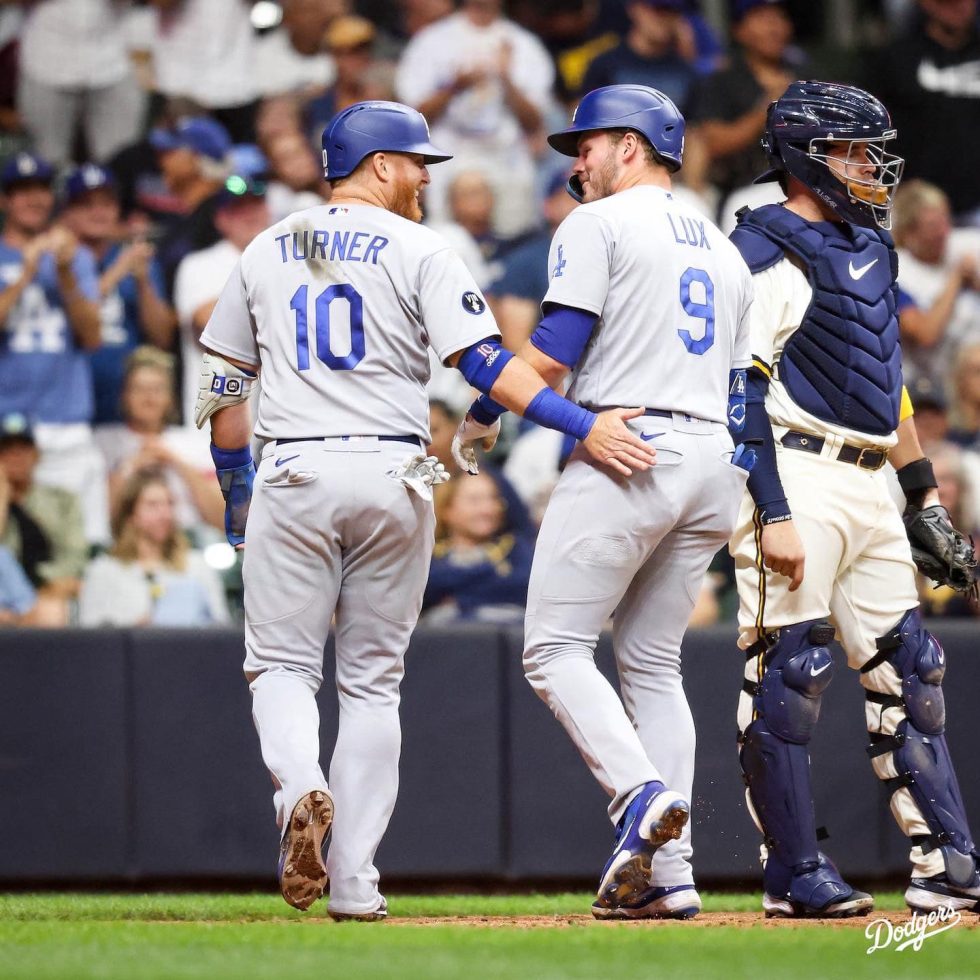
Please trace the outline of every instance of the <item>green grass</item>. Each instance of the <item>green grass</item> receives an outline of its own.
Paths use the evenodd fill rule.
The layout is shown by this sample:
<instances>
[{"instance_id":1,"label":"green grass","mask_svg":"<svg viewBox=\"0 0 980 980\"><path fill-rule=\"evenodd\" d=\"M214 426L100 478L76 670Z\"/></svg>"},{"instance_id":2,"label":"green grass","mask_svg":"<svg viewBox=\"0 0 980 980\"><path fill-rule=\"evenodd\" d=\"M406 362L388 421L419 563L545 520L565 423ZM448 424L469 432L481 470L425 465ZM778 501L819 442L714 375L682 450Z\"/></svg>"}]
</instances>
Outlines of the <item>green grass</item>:
<instances>
[{"instance_id":1,"label":"green grass","mask_svg":"<svg viewBox=\"0 0 980 980\"><path fill-rule=\"evenodd\" d=\"M700 928L684 924L618 924L579 919L567 926L565 916L586 914L591 898L584 894L508 896L389 896L392 917L384 924L333 924L316 905L312 914L297 913L272 894L137 894L0 894L0 976L5 980L132 980L200 978L300 980L384 978L403 980L488 980L492 978L641 980L645 978L788 980L795 978L973 978L980 972L980 929L959 927L927 941L919 952L883 950L867 956L863 928L765 928L760 915L754 926ZM530 929L445 924L417 927L412 920L425 916L530 916L556 916L556 925ZM705 911L758 911L758 895L705 895ZM880 909L901 909L900 894L877 895Z\"/></svg>"}]
</instances>

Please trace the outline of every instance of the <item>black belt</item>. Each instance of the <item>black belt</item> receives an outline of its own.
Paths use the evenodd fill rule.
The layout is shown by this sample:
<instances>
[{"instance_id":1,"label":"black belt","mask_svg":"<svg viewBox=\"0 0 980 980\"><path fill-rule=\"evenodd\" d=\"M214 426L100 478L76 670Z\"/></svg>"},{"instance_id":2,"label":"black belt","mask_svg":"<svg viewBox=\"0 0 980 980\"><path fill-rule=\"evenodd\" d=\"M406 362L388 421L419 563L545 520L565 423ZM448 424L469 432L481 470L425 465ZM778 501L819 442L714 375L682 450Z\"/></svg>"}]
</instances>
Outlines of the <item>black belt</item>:
<instances>
[{"instance_id":1,"label":"black belt","mask_svg":"<svg viewBox=\"0 0 980 980\"><path fill-rule=\"evenodd\" d=\"M872 470L879 470L887 460L887 452L879 449L862 448L845 443L835 458L839 461L856 465L861 468ZM780 441L784 447L820 455L827 440L807 433L791 430L783 435Z\"/></svg>"},{"instance_id":2,"label":"black belt","mask_svg":"<svg viewBox=\"0 0 980 980\"><path fill-rule=\"evenodd\" d=\"M352 439L363 438L359 436L344 435L346 436L316 437L301 437L281 439L276 440L277 447L291 443L313 441L325 441L329 439ZM416 436L400 435L381 435L368 438L377 438L378 441L406 443L421 447L421 442L420 438Z\"/></svg>"}]
</instances>

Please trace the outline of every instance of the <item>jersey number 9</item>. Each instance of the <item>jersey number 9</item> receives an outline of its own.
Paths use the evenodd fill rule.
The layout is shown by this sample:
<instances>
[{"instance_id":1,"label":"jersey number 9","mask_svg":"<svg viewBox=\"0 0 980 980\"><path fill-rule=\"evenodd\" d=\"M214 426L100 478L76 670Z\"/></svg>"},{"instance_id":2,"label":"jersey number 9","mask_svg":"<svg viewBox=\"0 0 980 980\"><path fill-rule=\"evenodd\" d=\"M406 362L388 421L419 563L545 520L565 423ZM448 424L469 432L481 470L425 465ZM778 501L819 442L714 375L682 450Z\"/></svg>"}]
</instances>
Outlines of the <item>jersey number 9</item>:
<instances>
[{"instance_id":1,"label":"jersey number 9","mask_svg":"<svg viewBox=\"0 0 980 980\"><path fill-rule=\"evenodd\" d=\"M698 355L704 354L714 343L715 312L714 307L714 287L711 279L705 270L694 268L687 268L680 278L680 302L686 314L693 318L704 320L704 332L700 338L694 337L690 331L685 329L678 329L677 333L690 353ZM704 302L696 302L691 294L691 283L699 283L704 288Z\"/></svg>"},{"instance_id":2,"label":"jersey number 9","mask_svg":"<svg viewBox=\"0 0 980 980\"><path fill-rule=\"evenodd\" d=\"M363 304L361 295L348 283L329 285L316 296L314 303L315 354L320 361L332 370L352 370L365 357L365 341L363 325ZM295 292L290 302L290 309L294 311L296 324L297 367L301 371L309 370L310 364L308 317L308 285L302 285ZM347 303L349 310L350 338L350 352L339 356L332 350L331 321L331 308L335 302Z\"/></svg>"}]
</instances>

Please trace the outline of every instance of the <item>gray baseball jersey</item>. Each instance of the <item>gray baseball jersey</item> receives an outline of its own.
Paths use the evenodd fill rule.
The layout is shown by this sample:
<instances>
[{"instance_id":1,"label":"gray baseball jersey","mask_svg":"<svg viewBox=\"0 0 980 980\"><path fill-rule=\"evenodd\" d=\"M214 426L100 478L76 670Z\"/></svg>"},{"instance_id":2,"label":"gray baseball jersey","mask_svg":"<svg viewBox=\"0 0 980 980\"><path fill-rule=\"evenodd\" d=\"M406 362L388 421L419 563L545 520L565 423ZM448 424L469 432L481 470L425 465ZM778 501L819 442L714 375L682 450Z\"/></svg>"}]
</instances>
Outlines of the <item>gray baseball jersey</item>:
<instances>
[{"instance_id":1,"label":"gray baseball jersey","mask_svg":"<svg viewBox=\"0 0 980 980\"><path fill-rule=\"evenodd\" d=\"M499 331L464 264L433 231L369 205L327 205L298 212L256 237L229 278L201 339L205 347L260 368L261 386L256 433L268 440L257 470L245 538L245 670L252 680L253 714L265 762L276 788L274 802L280 829L286 826L296 802L314 789L332 792L336 810L327 862L332 912L369 915L382 906L374 855L391 815L397 791L400 738L398 707L404 655L419 613L434 539L433 505L397 479L397 470L428 441L428 344L441 359ZM333 620L340 729L327 781L320 766L316 693L321 683L323 650Z\"/></svg>"},{"instance_id":2,"label":"gray baseball jersey","mask_svg":"<svg viewBox=\"0 0 980 980\"><path fill-rule=\"evenodd\" d=\"M576 368L570 398L596 406L643 406L661 411L629 423L658 453L652 469L623 480L596 469L581 449L572 456L550 500L538 538L528 594L524 663L529 682L558 718L611 798L609 814L615 824L639 786L656 779L691 799L694 764L694 728L680 677L680 644L712 555L728 541L748 474L731 463L734 448L726 424L730 370L751 363L747 333L752 279L742 258L714 225L658 187L643 185L579 207L557 230L551 251L551 283L545 300L598 313L601 318ZM652 884L680 885L692 882L690 830L686 828L680 839L661 848L654 857ZM620 672L622 701L594 665L593 654L599 633L614 611L614 648Z\"/></svg>"},{"instance_id":3,"label":"gray baseball jersey","mask_svg":"<svg viewBox=\"0 0 980 980\"><path fill-rule=\"evenodd\" d=\"M721 231L701 214L658 187L643 185L576 208L563 222L554 236L550 254L551 283L544 301L587 310L601 317L577 369L567 397L584 404L665 408L719 422L726 422L730 369L751 364L748 313L752 297L751 275L737 250Z\"/></svg>"},{"instance_id":4,"label":"gray baseball jersey","mask_svg":"<svg viewBox=\"0 0 980 980\"><path fill-rule=\"evenodd\" d=\"M460 258L433 231L375 206L329 204L295 213L262 233L247 247L224 288L202 338L203 345L219 353L263 368L255 434L267 439L308 435L389 434L415 435L428 442L428 402L425 389L429 376L428 345L441 360L499 331L483 297Z\"/></svg>"}]
</instances>

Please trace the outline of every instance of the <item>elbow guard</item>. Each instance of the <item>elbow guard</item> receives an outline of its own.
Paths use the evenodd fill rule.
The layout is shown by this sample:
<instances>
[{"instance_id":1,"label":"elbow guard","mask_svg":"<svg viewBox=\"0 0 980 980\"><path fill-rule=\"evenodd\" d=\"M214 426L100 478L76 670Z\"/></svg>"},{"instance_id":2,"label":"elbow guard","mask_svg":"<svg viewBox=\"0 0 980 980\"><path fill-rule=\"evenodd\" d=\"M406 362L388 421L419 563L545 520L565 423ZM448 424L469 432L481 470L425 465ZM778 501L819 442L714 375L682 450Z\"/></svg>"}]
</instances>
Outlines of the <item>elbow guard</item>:
<instances>
[{"instance_id":1,"label":"elbow guard","mask_svg":"<svg viewBox=\"0 0 980 980\"><path fill-rule=\"evenodd\" d=\"M457 367L468 383L485 394L489 394L494 384L508 362L514 355L502 347L498 338L487 338L473 345L464 352L457 363Z\"/></svg>"},{"instance_id":2,"label":"elbow guard","mask_svg":"<svg viewBox=\"0 0 980 980\"><path fill-rule=\"evenodd\" d=\"M203 428L205 421L221 408L247 400L255 384L256 374L237 367L219 355L205 352L202 362L198 395L195 410L195 422L198 429Z\"/></svg>"}]
</instances>

